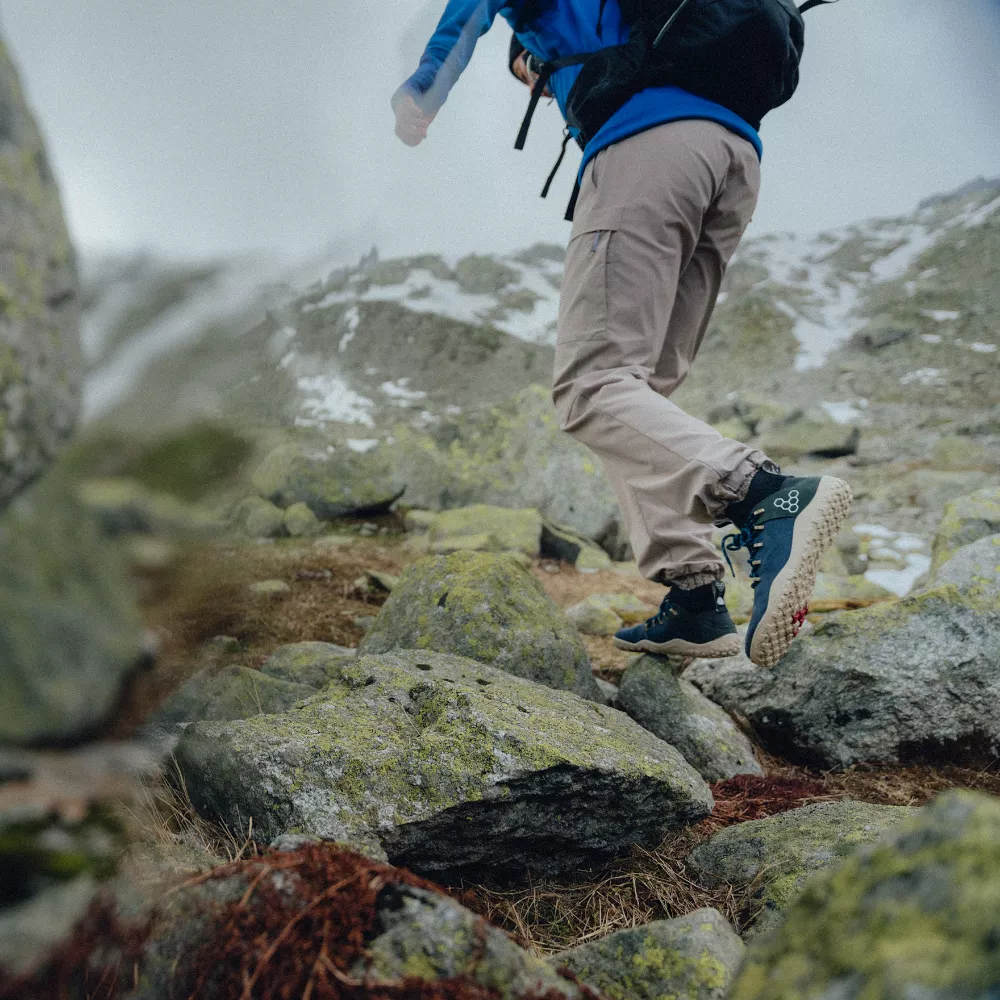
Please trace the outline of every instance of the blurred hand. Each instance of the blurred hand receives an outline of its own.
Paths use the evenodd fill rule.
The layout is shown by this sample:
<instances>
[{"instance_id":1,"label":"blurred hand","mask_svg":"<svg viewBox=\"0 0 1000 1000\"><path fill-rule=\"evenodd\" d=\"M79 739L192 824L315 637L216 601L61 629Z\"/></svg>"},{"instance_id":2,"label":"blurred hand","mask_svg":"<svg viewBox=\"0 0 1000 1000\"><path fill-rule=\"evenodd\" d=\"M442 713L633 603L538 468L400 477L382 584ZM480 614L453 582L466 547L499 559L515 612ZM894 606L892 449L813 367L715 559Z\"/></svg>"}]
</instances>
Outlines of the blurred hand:
<instances>
[{"instance_id":1,"label":"blurred hand","mask_svg":"<svg viewBox=\"0 0 1000 1000\"><path fill-rule=\"evenodd\" d=\"M428 129L437 114L428 114L422 111L410 94L402 94L395 106L396 120L395 132L399 139L408 146L416 148L427 136Z\"/></svg>"},{"instance_id":2,"label":"blurred hand","mask_svg":"<svg viewBox=\"0 0 1000 1000\"><path fill-rule=\"evenodd\" d=\"M538 78L538 74L531 71L528 66L528 53L525 51L520 54L515 61L512 67L514 74L520 81L533 90L535 84ZM549 98L553 96L548 87L546 87L543 96Z\"/></svg>"}]
</instances>

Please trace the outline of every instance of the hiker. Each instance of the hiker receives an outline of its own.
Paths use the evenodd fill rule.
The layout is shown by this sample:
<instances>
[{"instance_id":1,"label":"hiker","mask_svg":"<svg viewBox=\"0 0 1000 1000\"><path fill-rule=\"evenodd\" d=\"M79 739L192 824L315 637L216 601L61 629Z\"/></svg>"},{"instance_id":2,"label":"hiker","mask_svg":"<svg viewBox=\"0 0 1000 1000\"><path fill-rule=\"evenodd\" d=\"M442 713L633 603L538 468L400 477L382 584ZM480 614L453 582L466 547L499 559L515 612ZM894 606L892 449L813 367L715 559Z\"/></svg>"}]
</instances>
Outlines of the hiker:
<instances>
[{"instance_id":1,"label":"hiker","mask_svg":"<svg viewBox=\"0 0 1000 1000\"><path fill-rule=\"evenodd\" d=\"M419 145L473 53L476 42L502 14L529 56L511 51L510 69L532 86L531 105L517 144L523 146L531 113L546 90L554 95L568 123L567 135L584 147L561 294L553 395L562 428L598 455L619 503L640 571L669 588L656 617L617 633L614 645L627 650L692 657L733 656L740 650L738 633L725 605L725 565L712 542L712 525L734 525L722 555L747 548L755 598L744 646L756 664L772 667L783 657L805 619L821 558L850 511L851 488L839 478L785 476L761 451L724 436L668 399L685 378L704 337L728 263L754 213L760 180L759 118L794 92L802 43L802 18L782 0L560 0L450 0L416 71L393 96L397 135L409 145Z\"/></svg>"}]
</instances>

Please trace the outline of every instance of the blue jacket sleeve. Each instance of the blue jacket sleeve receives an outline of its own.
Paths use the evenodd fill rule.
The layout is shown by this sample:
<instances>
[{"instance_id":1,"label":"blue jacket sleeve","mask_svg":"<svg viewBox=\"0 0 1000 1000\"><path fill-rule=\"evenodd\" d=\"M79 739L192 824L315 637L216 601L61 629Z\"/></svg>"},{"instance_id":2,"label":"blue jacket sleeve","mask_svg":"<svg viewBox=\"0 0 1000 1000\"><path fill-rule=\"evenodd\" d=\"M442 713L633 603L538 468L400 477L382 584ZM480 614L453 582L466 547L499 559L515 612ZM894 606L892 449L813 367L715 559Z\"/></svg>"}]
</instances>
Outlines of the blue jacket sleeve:
<instances>
[{"instance_id":1,"label":"blue jacket sleeve","mask_svg":"<svg viewBox=\"0 0 1000 1000\"><path fill-rule=\"evenodd\" d=\"M429 113L436 112L445 102L452 88L470 61L479 38L489 30L499 12L509 5L510 0L450 0L435 32L425 50L418 69L399 89L393 97L393 105L403 93L409 93L423 110Z\"/></svg>"}]
</instances>

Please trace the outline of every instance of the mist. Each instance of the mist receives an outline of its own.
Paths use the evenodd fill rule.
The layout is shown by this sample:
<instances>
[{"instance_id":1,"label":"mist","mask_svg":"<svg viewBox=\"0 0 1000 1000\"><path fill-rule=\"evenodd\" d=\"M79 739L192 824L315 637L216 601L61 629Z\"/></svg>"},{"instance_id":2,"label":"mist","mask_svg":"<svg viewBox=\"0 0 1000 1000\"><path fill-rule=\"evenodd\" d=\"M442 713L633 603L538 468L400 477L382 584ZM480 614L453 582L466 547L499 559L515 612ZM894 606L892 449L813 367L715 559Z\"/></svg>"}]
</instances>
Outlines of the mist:
<instances>
[{"instance_id":1,"label":"mist","mask_svg":"<svg viewBox=\"0 0 1000 1000\"><path fill-rule=\"evenodd\" d=\"M505 69L509 28L498 20L420 149L406 149L394 138L388 98L415 66L444 1L422 5L395 0L377 6L315 0L294 3L181 0L169 6L138 0L125 7L110 0L3 0L3 25L48 138L75 238L85 252L146 250L184 259L262 250L295 258L332 246L353 251L376 243L383 253L504 251L540 240L564 243L569 229L562 216L577 164L568 161L548 202L537 196L560 145L561 120L555 107L541 108L525 154L511 148L528 94ZM999 86L995 65L1000 29L997 3L979 0L956 5L843 0L810 13L802 84L795 100L764 120L764 186L752 232L815 231L872 216L904 213L929 194L954 187L975 176L1000 174Z\"/></svg>"}]
</instances>

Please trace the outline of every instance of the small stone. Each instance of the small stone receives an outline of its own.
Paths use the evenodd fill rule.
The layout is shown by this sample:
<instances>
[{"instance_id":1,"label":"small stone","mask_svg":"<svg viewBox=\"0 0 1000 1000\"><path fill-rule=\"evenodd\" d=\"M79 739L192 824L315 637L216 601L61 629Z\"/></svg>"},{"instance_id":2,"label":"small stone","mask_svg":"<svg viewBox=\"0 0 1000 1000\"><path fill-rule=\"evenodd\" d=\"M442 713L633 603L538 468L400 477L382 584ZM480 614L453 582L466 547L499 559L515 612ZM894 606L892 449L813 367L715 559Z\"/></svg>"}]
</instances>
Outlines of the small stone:
<instances>
[{"instance_id":1,"label":"small stone","mask_svg":"<svg viewBox=\"0 0 1000 1000\"><path fill-rule=\"evenodd\" d=\"M359 533L361 537L366 538L375 537L378 533L378 526L370 523L366 523L361 526Z\"/></svg>"},{"instance_id":2,"label":"small stone","mask_svg":"<svg viewBox=\"0 0 1000 1000\"><path fill-rule=\"evenodd\" d=\"M458 552L476 552L499 553L504 551L499 539L491 533L477 534L451 538L440 538L436 540L430 540L429 551L436 555L446 555Z\"/></svg>"},{"instance_id":3,"label":"small stone","mask_svg":"<svg viewBox=\"0 0 1000 1000\"><path fill-rule=\"evenodd\" d=\"M404 525L406 532L417 534L427 533L436 520L439 515L432 511L415 509L406 512L404 516Z\"/></svg>"},{"instance_id":4,"label":"small stone","mask_svg":"<svg viewBox=\"0 0 1000 1000\"><path fill-rule=\"evenodd\" d=\"M290 593L292 588L288 583L278 580L265 580L250 585L249 589L252 594L259 597L279 597Z\"/></svg>"},{"instance_id":5,"label":"small stone","mask_svg":"<svg viewBox=\"0 0 1000 1000\"><path fill-rule=\"evenodd\" d=\"M179 554L177 546L165 539L148 536L137 536L129 541L128 552L129 562L133 568L145 572L160 572L169 568L177 561Z\"/></svg>"},{"instance_id":6,"label":"small stone","mask_svg":"<svg viewBox=\"0 0 1000 1000\"><path fill-rule=\"evenodd\" d=\"M302 834L293 834L289 833L280 835L271 842L269 846L272 851L292 853L300 850L311 845L321 843L320 839L313 836Z\"/></svg>"},{"instance_id":7,"label":"small stone","mask_svg":"<svg viewBox=\"0 0 1000 1000\"><path fill-rule=\"evenodd\" d=\"M602 606L590 598L566 610L566 616L582 634L594 636L610 636L622 628L623 622L619 615L609 608Z\"/></svg>"},{"instance_id":8,"label":"small stone","mask_svg":"<svg viewBox=\"0 0 1000 1000\"><path fill-rule=\"evenodd\" d=\"M742 941L730 924L717 910L705 908L673 920L663 920L624 930L546 959L554 969L567 968L584 983L605 997L620 1000L662 1000L682 997L686 1000L723 1000L741 964L746 950Z\"/></svg>"},{"instance_id":9,"label":"small stone","mask_svg":"<svg viewBox=\"0 0 1000 1000\"><path fill-rule=\"evenodd\" d=\"M339 667L356 656L356 650L324 642L303 642L282 647L275 651L261 668L261 673L279 680L308 685L315 689L323 688L336 675Z\"/></svg>"},{"instance_id":10,"label":"small stone","mask_svg":"<svg viewBox=\"0 0 1000 1000\"><path fill-rule=\"evenodd\" d=\"M247 534L256 538L271 538L280 537L285 534L285 513L278 506L263 500L258 500L248 512L245 519L244 524Z\"/></svg>"},{"instance_id":11,"label":"small stone","mask_svg":"<svg viewBox=\"0 0 1000 1000\"><path fill-rule=\"evenodd\" d=\"M369 615L359 615L352 618L354 625L360 629L366 634L370 633L374 627L376 622L376 617Z\"/></svg>"},{"instance_id":12,"label":"small stone","mask_svg":"<svg viewBox=\"0 0 1000 1000\"><path fill-rule=\"evenodd\" d=\"M313 537L323 532L323 526L311 509L304 503L300 503L290 506L284 513L284 528L290 536L296 538Z\"/></svg>"},{"instance_id":13,"label":"small stone","mask_svg":"<svg viewBox=\"0 0 1000 1000\"><path fill-rule=\"evenodd\" d=\"M233 653L238 652L241 648L240 642L237 638L230 636L220 635L212 638L209 642L209 647L214 651L220 653Z\"/></svg>"}]
</instances>

